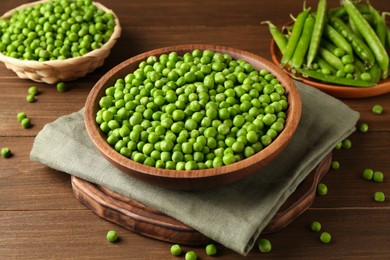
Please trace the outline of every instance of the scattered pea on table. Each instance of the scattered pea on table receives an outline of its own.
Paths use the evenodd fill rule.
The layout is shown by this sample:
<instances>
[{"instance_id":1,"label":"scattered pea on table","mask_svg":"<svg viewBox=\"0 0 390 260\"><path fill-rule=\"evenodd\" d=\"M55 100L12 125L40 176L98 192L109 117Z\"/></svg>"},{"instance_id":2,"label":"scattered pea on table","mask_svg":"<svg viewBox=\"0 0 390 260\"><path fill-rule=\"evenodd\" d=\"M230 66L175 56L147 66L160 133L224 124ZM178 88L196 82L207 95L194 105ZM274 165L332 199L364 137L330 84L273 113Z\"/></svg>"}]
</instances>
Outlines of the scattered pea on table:
<instances>
[{"instance_id":1,"label":"scattered pea on table","mask_svg":"<svg viewBox=\"0 0 390 260\"><path fill-rule=\"evenodd\" d=\"M171 254L177 256L181 254L182 252L182 250L179 244L175 244L171 246L170 250Z\"/></svg>"},{"instance_id":2,"label":"scattered pea on table","mask_svg":"<svg viewBox=\"0 0 390 260\"><path fill-rule=\"evenodd\" d=\"M332 169L339 169L340 167L340 163L337 161L332 161L331 166Z\"/></svg>"},{"instance_id":3,"label":"scattered pea on table","mask_svg":"<svg viewBox=\"0 0 390 260\"><path fill-rule=\"evenodd\" d=\"M26 116L25 112L19 112L17 115L17 119L20 123L24 118L27 118L27 114Z\"/></svg>"},{"instance_id":4,"label":"scattered pea on table","mask_svg":"<svg viewBox=\"0 0 390 260\"><path fill-rule=\"evenodd\" d=\"M328 190L327 185L323 183L319 183L317 187L317 194L320 196L324 196L328 194Z\"/></svg>"},{"instance_id":5,"label":"scattered pea on table","mask_svg":"<svg viewBox=\"0 0 390 260\"><path fill-rule=\"evenodd\" d=\"M383 110L383 107L380 105L377 104L372 107L372 111L373 113L378 115L382 114Z\"/></svg>"},{"instance_id":6,"label":"scattered pea on table","mask_svg":"<svg viewBox=\"0 0 390 260\"><path fill-rule=\"evenodd\" d=\"M1 150L1 156L4 158L10 158L12 154L11 155L11 150L7 147L3 147Z\"/></svg>"},{"instance_id":7,"label":"scattered pea on table","mask_svg":"<svg viewBox=\"0 0 390 260\"><path fill-rule=\"evenodd\" d=\"M347 150L351 149L352 145L352 144L351 140L347 138L348 139L344 139L342 142L342 148L346 149Z\"/></svg>"},{"instance_id":8,"label":"scattered pea on table","mask_svg":"<svg viewBox=\"0 0 390 260\"><path fill-rule=\"evenodd\" d=\"M118 235L116 231L114 230L110 230L109 232L108 230L106 237L109 242L114 242L118 239Z\"/></svg>"},{"instance_id":9,"label":"scattered pea on table","mask_svg":"<svg viewBox=\"0 0 390 260\"><path fill-rule=\"evenodd\" d=\"M320 222L316 221L313 221L310 226L311 230L315 232L319 232L320 231L322 227Z\"/></svg>"},{"instance_id":10,"label":"scattered pea on table","mask_svg":"<svg viewBox=\"0 0 390 260\"><path fill-rule=\"evenodd\" d=\"M330 233L328 232L322 232L320 236L320 241L325 244L326 244L330 243L332 238Z\"/></svg>"},{"instance_id":11,"label":"scattered pea on table","mask_svg":"<svg viewBox=\"0 0 390 260\"><path fill-rule=\"evenodd\" d=\"M270 241L270 240L263 238L261 238L258 242L258 247L261 253L267 253L271 251L272 249L272 245Z\"/></svg>"},{"instance_id":12,"label":"scattered pea on table","mask_svg":"<svg viewBox=\"0 0 390 260\"><path fill-rule=\"evenodd\" d=\"M382 182L383 182L384 176L384 174L383 173L379 171L375 171L373 174L373 178L374 182L379 182L377 183Z\"/></svg>"},{"instance_id":13,"label":"scattered pea on table","mask_svg":"<svg viewBox=\"0 0 390 260\"><path fill-rule=\"evenodd\" d=\"M358 128L360 132L364 133L368 131L369 128L367 123L362 123L358 126L360 127Z\"/></svg>"},{"instance_id":14,"label":"scattered pea on table","mask_svg":"<svg viewBox=\"0 0 390 260\"><path fill-rule=\"evenodd\" d=\"M185 260L196 260L197 258L197 254L193 251L188 251L185 255Z\"/></svg>"},{"instance_id":15,"label":"scattered pea on table","mask_svg":"<svg viewBox=\"0 0 390 260\"><path fill-rule=\"evenodd\" d=\"M38 94L39 92L37 87L36 86L32 86L28 88L28 94L30 95L34 95L34 96Z\"/></svg>"},{"instance_id":16,"label":"scattered pea on table","mask_svg":"<svg viewBox=\"0 0 390 260\"><path fill-rule=\"evenodd\" d=\"M374 175L374 171L371 169L367 168L363 170L362 174L362 178L366 180L372 180Z\"/></svg>"},{"instance_id":17,"label":"scattered pea on table","mask_svg":"<svg viewBox=\"0 0 390 260\"><path fill-rule=\"evenodd\" d=\"M67 86L64 82L58 82L56 86L57 91L59 92L63 92L67 91L68 87Z\"/></svg>"},{"instance_id":18,"label":"scattered pea on table","mask_svg":"<svg viewBox=\"0 0 390 260\"><path fill-rule=\"evenodd\" d=\"M216 255L217 251L217 249L215 245L213 244L208 244L205 249L207 255L211 256Z\"/></svg>"},{"instance_id":19,"label":"scattered pea on table","mask_svg":"<svg viewBox=\"0 0 390 260\"><path fill-rule=\"evenodd\" d=\"M35 95L29 94L26 96L26 100L28 103L32 103L36 101L36 99Z\"/></svg>"},{"instance_id":20,"label":"scattered pea on table","mask_svg":"<svg viewBox=\"0 0 390 260\"><path fill-rule=\"evenodd\" d=\"M377 202L384 202L385 200L385 196L384 192L375 192L374 195L374 200Z\"/></svg>"},{"instance_id":21,"label":"scattered pea on table","mask_svg":"<svg viewBox=\"0 0 390 260\"><path fill-rule=\"evenodd\" d=\"M25 129L30 128L31 126L31 122L29 118L27 117L25 118L23 118L20 123L21 123L21 126Z\"/></svg>"}]
</instances>

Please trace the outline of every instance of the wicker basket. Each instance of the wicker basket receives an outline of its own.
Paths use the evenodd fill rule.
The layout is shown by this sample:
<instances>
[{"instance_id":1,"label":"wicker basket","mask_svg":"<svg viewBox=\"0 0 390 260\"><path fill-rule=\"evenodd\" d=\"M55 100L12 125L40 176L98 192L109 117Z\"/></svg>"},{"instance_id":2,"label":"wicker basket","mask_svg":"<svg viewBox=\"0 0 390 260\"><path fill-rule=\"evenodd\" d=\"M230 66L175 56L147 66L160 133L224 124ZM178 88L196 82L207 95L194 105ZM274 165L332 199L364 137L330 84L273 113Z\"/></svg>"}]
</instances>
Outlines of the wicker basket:
<instances>
[{"instance_id":1,"label":"wicker basket","mask_svg":"<svg viewBox=\"0 0 390 260\"><path fill-rule=\"evenodd\" d=\"M82 56L63 60L59 60L43 61L44 62L29 60L22 60L6 56L0 53L0 61L4 62L5 66L16 73L19 78L28 79L38 82L44 82L49 84L53 84L62 81L74 80L84 76L99 67L103 65L105 58L109 55L112 48L120 36L121 32L120 24L118 18L112 10L108 9L100 3L94 2L95 5L100 9L113 14L115 18L115 28L109 40L104 45L99 48L89 52ZM15 10L20 10L40 3L47 2L47 0L44 0L22 5L5 13L1 18L9 18Z\"/></svg>"}]
</instances>

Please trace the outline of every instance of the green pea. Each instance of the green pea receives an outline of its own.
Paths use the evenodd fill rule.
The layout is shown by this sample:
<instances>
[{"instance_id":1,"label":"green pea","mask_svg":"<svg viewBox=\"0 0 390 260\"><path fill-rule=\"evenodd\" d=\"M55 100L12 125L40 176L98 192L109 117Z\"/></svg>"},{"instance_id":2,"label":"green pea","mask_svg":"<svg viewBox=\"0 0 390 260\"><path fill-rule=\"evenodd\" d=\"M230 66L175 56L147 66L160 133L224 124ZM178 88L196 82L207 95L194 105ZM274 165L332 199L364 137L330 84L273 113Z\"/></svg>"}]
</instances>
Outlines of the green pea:
<instances>
[{"instance_id":1,"label":"green pea","mask_svg":"<svg viewBox=\"0 0 390 260\"><path fill-rule=\"evenodd\" d=\"M26 96L26 100L27 102L32 103L36 101L36 99L35 95L30 94Z\"/></svg>"},{"instance_id":2,"label":"green pea","mask_svg":"<svg viewBox=\"0 0 390 260\"><path fill-rule=\"evenodd\" d=\"M270 241L268 239L262 238L258 241L258 247L261 253L268 253L272 250L272 246Z\"/></svg>"},{"instance_id":3,"label":"green pea","mask_svg":"<svg viewBox=\"0 0 390 260\"><path fill-rule=\"evenodd\" d=\"M331 242L331 237L330 233L326 232L322 232L320 236L320 240L322 243L327 244Z\"/></svg>"},{"instance_id":4,"label":"green pea","mask_svg":"<svg viewBox=\"0 0 390 260\"><path fill-rule=\"evenodd\" d=\"M109 242L114 242L118 239L118 235L116 231L114 230L110 230L109 232L108 230L106 237Z\"/></svg>"},{"instance_id":5,"label":"green pea","mask_svg":"<svg viewBox=\"0 0 390 260\"><path fill-rule=\"evenodd\" d=\"M63 92L67 91L68 87L67 86L64 82L59 82L58 84L57 82L56 88L58 92Z\"/></svg>"},{"instance_id":6,"label":"green pea","mask_svg":"<svg viewBox=\"0 0 390 260\"><path fill-rule=\"evenodd\" d=\"M37 87L36 86L32 86L28 88L28 93L29 95L33 95L34 96L38 94L38 92L39 92Z\"/></svg>"},{"instance_id":7,"label":"green pea","mask_svg":"<svg viewBox=\"0 0 390 260\"><path fill-rule=\"evenodd\" d=\"M10 158L12 154L11 153L10 149L6 147L3 147L1 150L1 156L4 158Z\"/></svg>"},{"instance_id":8,"label":"green pea","mask_svg":"<svg viewBox=\"0 0 390 260\"><path fill-rule=\"evenodd\" d=\"M373 178L374 182L379 182L377 183L382 182L383 182L384 176L384 174L383 173L379 171L375 171L373 174Z\"/></svg>"},{"instance_id":9,"label":"green pea","mask_svg":"<svg viewBox=\"0 0 390 260\"><path fill-rule=\"evenodd\" d=\"M364 169L362 174L362 178L366 180L372 180L374 175L374 171L371 169L367 168L365 169Z\"/></svg>"},{"instance_id":10,"label":"green pea","mask_svg":"<svg viewBox=\"0 0 390 260\"><path fill-rule=\"evenodd\" d=\"M224 155L223 155L222 159L224 164L227 165L234 163L236 159L234 155L235 154L226 154Z\"/></svg>"},{"instance_id":11,"label":"green pea","mask_svg":"<svg viewBox=\"0 0 390 260\"><path fill-rule=\"evenodd\" d=\"M196 260L197 258L197 254L193 251L188 251L185 255L185 260Z\"/></svg>"},{"instance_id":12,"label":"green pea","mask_svg":"<svg viewBox=\"0 0 390 260\"><path fill-rule=\"evenodd\" d=\"M367 132L369 127L368 128L368 124L366 123L362 123L358 126L360 127L358 128L360 132Z\"/></svg>"},{"instance_id":13,"label":"green pea","mask_svg":"<svg viewBox=\"0 0 390 260\"><path fill-rule=\"evenodd\" d=\"M351 148L352 146L352 142L348 139L344 139L342 142L342 148L347 149L347 150Z\"/></svg>"},{"instance_id":14,"label":"green pea","mask_svg":"<svg viewBox=\"0 0 390 260\"><path fill-rule=\"evenodd\" d=\"M310 229L315 232L319 232L321 229L321 223L317 221L313 221L311 224Z\"/></svg>"},{"instance_id":15,"label":"green pea","mask_svg":"<svg viewBox=\"0 0 390 260\"><path fill-rule=\"evenodd\" d=\"M31 123L29 118L23 118L21 122L20 122L22 127L26 129L31 127Z\"/></svg>"},{"instance_id":16,"label":"green pea","mask_svg":"<svg viewBox=\"0 0 390 260\"><path fill-rule=\"evenodd\" d=\"M377 104L372 107L372 112L377 115L378 115L382 114L383 110L383 107L380 105Z\"/></svg>"},{"instance_id":17,"label":"green pea","mask_svg":"<svg viewBox=\"0 0 390 260\"><path fill-rule=\"evenodd\" d=\"M385 196L384 192L375 192L374 195L374 200L377 202L384 202L385 200Z\"/></svg>"},{"instance_id":18,"label":"green pea","mask_svg":"<svg viewBox=\"0 0 390 260\"><path fill-rule=\"evenodd\" d=\"M206 254L209 256L213 256L217 254L217 249L215 245L213 244L208 244L205 248Z\"/></svg>"},{"instance_id":19,"label":"green pea","mask_svg":"<svg viewBox=\"0 0 390 260\"><path fill-rule=\"evenodd\" d=\"M319 183L317 187L317 195L322 196L324 196L328 194L328 189L326 185L327 184L321 183Z\"/></svg>"},{"instance_id":20,"label":"green pea","mask_svg":"<svg viewBox=\"0 0 390 260\"><path fill-rule=\"evenodd\" d=\"M26 112L19 112L17 115L17 120L20 122L25 118L27 117L25 113Z\"/></svg>"},{"instance_id":21,"label":"green pea","mask_svg":"<svg viewBox=\"0 0 390 260\"><path fill-rule=\"evenodd\" d=\"M170 251L172 255L177 256L181 255L182 251L182 250L179 244L175 244L171 246Z\"/></svg>"},{"instance_id":22,"label":"green pea","mask_svg":"<svg viewBox=\"0 0 390 260\"><path fill-rule=\"evenodd\" d=\"M332 169L339 169L340 167L340 165L338 161L332 161L331 165Z\"/></svg>"}]
</instances>

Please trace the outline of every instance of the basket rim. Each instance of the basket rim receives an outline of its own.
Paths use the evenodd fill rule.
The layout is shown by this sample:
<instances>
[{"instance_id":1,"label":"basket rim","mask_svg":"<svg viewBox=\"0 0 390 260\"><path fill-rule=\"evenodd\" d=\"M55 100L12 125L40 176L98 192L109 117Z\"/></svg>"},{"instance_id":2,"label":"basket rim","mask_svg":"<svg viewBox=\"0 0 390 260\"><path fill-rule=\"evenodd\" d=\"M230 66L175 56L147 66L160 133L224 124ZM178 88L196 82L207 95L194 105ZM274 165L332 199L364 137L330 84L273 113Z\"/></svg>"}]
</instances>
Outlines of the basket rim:
<instances>
[{"instance_id":1,"label":"basket rim","mask_svg":"<svg viewBox=\"0 0 390 260\"><path fill-rule=\"evenodd\" d=\"M98 2L93 1L97 8L109 13L113 14L115 19L115 25L114 30L108 41L99 48L91 51L83 55L78 57L74 57L62 60L37 61L35 60L24 60L11 57L7 56L0 52L0 61L14 65L14 66L31 68L38 69L43 69L49 66L52 67L62 66L67 63L81 62L82 63L96 58L101 53L112 48L116 41L120 38L121 32L121 26L118 18L115 12ZM22 10L29 7L42 3L49 2L53 0L41 0L37 1L20 5L8 11L1 16L0 19L8 18L16 11Z\"/></svg>"}]
</instances>

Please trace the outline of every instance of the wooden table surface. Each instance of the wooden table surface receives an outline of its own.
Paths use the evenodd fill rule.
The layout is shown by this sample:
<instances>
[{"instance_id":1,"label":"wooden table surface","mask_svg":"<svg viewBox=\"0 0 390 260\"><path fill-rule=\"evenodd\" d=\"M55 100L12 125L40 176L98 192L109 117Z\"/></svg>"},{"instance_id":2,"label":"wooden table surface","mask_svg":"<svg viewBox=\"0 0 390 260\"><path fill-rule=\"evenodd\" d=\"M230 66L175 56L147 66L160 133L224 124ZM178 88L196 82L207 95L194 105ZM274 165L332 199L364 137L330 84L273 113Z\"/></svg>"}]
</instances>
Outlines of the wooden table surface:
<instances>
[{"instance_id":1,"label":"wooden table surface","mask_svg":"<svg viewBox=\"0 0 390 260\"><path fill-rule=\"evenodd\" d=\"M85 77L69 83L71 89L64 93L58 93L53 85L43 84L17 78L15 74L0 63L0 147L10 147L14 157L7 159L0 158L0 259L80 259L84 258L149 259L180 259L169 254L170 244L137 235L100 218L80 203L73 195L69 175L54 170L30 160L29 155L35 137L44 125L62 116L81 109L90 90L98 79L114 65L137 54L156 48L187 43L203 43L223 45L248 51L270 59L269 44L271 38L266 26L260 26L260 20L270 20L280 26L289 19L290 12L295 15L302 9L302 1L252 1L248 0L200 1L162 1L152 0L136 1L102 0L103 4L112 9L119 17L122 27L122 36L103 66ZM343 101L361 114L360 122L367 122L370 130L366 133L355 133L350 137L353 149L334 151L334 160L338 160L341 166L339 170L330 170L323 179L329 190L328 196L316 197L313 206L280 232L265 236L272 242L273 250L267 254L261 254L256 247L249 254L246 259L290 258L311 259L327 258L354 259L360 258L389 259L390 251L390 93L376 97ZM320 243L319 234L309 231L309 225L313 220L321 221L324 230L332 233L332 243L325 245ZM383 184L366 181L361 178L362 170L367 167L383 172L385 176ZM21 111L26 112L32 121L32 129L23 129L16 119L16 114ZM222 246L218 246L220 259L245 259L235 252ZM27 88L35 84L41 92L35 103L26 103ZM25 0L1 1L0 13L30 1ZM105 238L106 232L114 228L120 235L120 242L111 244ZM389 196L388 200L383 203L374 202L373 195L375 191L382 191ZM371 0L372 4L382 10L390 11L388 1ZM210 259L201 247L188 247L183 249L196 251L201 259ZM384 108L383 115L374 115L370 108L375 104L381 104ZM309 0L306 4L315 9L317 1ZM337 6L339 1L328 0L328 6Z\"/></svg>"}]
</instances>

